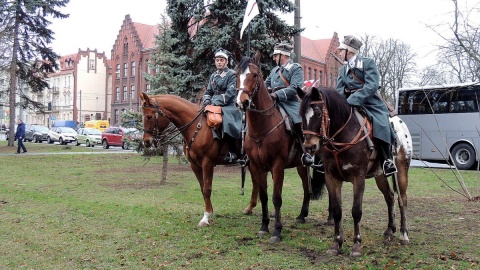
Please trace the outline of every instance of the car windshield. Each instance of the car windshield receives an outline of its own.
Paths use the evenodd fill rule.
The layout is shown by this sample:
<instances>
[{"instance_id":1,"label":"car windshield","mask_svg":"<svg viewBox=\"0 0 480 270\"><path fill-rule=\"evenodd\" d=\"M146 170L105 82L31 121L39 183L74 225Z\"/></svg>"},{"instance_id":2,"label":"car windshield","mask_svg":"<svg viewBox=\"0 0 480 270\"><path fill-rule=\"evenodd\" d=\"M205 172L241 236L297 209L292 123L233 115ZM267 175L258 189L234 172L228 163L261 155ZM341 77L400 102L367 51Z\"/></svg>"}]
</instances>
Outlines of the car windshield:
<instances>
[{"instance_id":1,"label":"car windshield","mask_svg":"<svg viewBox=\"0 0 480 270\"><path fill-rule=\"evenodd\" d=\"M47 127L43 126L35 126L35 130L41 132L48 132L49 130Z\"/></svg>"},{"instance_id":2,"label":"car windshield","mask_svg":"<svg viewBox=\"0 0 480 270\"><path fill-rule=\"evenodd\" d=\"M91 129L87 130L88 134L91 135L101 135L102 133L100 130L96 129Z\"/></svg>"},{"instance_id":3,"label":"car windshield","mask_svg":"<svg viewBox=\"0 0 480 270\"><path fill-rule=\"evenodd\" d=\"M77 132L73 129L69 127L61 127L58 129L60 129L62 133L75 133Z\"/></svg>"},{"instance_id":4,"label":"car windshield","mask_svg":"<svg viewBox=\"0 0 480 270\"><path fill-rule=\"evenodd\" d=\"M135 128L125 128L124 131L124 133L129 133L137 131L137 129Z\"/></svg>"}]
</instances>

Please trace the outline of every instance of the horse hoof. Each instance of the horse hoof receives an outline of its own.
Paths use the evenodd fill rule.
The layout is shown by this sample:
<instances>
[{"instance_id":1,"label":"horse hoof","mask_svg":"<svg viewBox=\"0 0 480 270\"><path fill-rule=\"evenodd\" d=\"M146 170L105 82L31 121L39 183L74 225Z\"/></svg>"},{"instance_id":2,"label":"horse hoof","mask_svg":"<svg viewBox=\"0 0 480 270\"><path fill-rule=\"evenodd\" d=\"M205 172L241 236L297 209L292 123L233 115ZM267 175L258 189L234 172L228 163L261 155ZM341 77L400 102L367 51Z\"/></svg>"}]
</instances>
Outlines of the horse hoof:
<instances>
[{"instance_id":1,"label":"horse hoof","mask_svg":"<svg viewBox=\"0 0 480 270\"><path fill-rule=\"evenodd\" d=\"M281 237L277 236L274 236L270 238L270 243L273 244L281 242Z\"/></svg>"},{"instance_id":2,"label":"horse hoof","mask_svg":"<svg viewBox=\"0 0 480 270\"><path fill-rule=\"evenodd\" d=\"M402 245L408 245L409 244L409 240L401 240L400 243Z\"/></svg>"},{"instance_id":3,"label":"horse hoof","mask_svg":"<svg viewBox=\"0 0 480 270\"><path fill-rule=\"evenodd\" d=\"M297 217L296 220L297 223L301 224L305 224L306 222L305 218L303 218Z\"/></svg>"},{"instance_id":4,"label":"horse hoof","mask_svg":"<svg viewBox=\"0 0 480 270\"><path fill-rule=\"evenodd\" d=\"M357 251L352 251L350 255L352 257L357 257L361 256L361 252Z\"/></svg>"},{"instance_id":5,"label":"horse hoof","mask_svg":"<svg viewBox=\"0 0 480 270\"><path fill-rule=\"evenodd\" d=\"M246 208L243 212L244 215L252 215L253 211L252 210L247 208L247 210Z\"/></svg>"},{"instance_id":6,"label":"horse hoof","mask_svg":"<svg viewBox=\"0 0 480 270\"><path fill-rule=\"evenodd\" d=\"M259 237L262 237L269 234L269 232L267 231L259 231L258 234Z\"/></svg>"},{"instance_id":7,"label":"horse hoof","mask_svg":"<svg viewBox=\"0 0 480 270\"><path fill-rule=\"evenodd\" d=\"M332 220L327 220L327 222L325 224L329 226L333 226L334 225L334 221Z\"/></svg>"},{"instance_id":8,"label":"horse hoof","mask_svg":"<svg viewBox=\"0 0 480 270\"><path fill-rule=\"evenodd\" d=\"M326 253L328 254L326 255L337 256L339 254L339 250L333 249L328 249Z\"/></svg>"},{"instance_id":9,"label":"horse hoof","mask_svg":"<svg viewBox=\"0 0 480 270\"><path fill-rule=\"evenodd\" d=\"M208 227L209 225L209 224L205 222L201 222L196 226L199 228L204 227Z\"/></svg>"}]
</instances>

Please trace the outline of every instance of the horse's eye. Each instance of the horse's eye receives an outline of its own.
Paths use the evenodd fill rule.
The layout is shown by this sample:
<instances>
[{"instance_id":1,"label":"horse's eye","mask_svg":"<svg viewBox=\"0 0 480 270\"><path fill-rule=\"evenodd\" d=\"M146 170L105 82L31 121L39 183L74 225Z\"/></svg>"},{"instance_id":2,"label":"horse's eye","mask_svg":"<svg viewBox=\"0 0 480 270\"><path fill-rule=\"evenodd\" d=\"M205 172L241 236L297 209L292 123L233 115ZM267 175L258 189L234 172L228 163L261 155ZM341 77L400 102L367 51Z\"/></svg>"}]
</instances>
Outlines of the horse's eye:
<instances>
[{"instance_id":1,"label":"horse's eye","mask_svg":"<svg viewBox=\"0 0 480 270\"><path fill-rule=\"evenodd\" d=\"M151 120L153 117L150 115L146 115L146 119L149 120Z\"/></svg>"}]
</instances>

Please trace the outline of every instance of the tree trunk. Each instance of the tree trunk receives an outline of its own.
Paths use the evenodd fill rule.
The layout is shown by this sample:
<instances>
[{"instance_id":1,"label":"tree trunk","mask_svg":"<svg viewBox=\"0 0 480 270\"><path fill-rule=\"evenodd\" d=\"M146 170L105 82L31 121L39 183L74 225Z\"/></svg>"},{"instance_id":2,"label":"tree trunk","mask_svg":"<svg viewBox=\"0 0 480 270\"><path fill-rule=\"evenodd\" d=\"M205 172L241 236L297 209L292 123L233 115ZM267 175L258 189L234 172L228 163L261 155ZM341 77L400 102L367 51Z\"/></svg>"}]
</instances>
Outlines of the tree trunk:
<instances>
[{"instance_id":1,"label":"tree trunk","mask_svg":"<svg viewBox=\"0 0 480 270\"><path fill-rule=\"evenodd\" d=\"M19 27L19 20L17 15L15 21L13 37L12 60L10 66L10 72L9 101L10 114L9 125L9 137L8 146L14 146L15 134L14 130L16 114L16 107L15 105L16 101L16 97L17 77L16 73L17 67L17 54L19 43L18 35Z\"/></svg>"},{"instance_id":2,"label":"tree trunk","mask_svg":"<svg viewBox=\"0 0 480 270\"><path fill-rule=\"evenodd\" d=\"M163 163L161 176L160 185L164 185L166 182L167 177L168 161L168 145L164 144L163 146L162 144Z\"/></svg>"}]
</instances>

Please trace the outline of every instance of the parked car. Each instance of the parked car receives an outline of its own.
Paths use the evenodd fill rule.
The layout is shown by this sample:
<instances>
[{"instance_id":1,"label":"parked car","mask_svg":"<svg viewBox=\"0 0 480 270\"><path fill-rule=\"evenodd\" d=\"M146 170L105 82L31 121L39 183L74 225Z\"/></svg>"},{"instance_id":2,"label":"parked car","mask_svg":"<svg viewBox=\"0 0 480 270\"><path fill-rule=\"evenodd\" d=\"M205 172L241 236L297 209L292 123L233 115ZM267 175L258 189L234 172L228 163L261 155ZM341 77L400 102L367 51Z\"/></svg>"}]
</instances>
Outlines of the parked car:
<instances>
[{"instance_id":1,"label":"parked car","mask_svg":"<svg viewBox=\"0 0 480 270\"><path fill-rule=\"evenodd\" d=\"M91 128L80 128L77 132L77 138L76 145L85 144L87 148L88 147L94 147L94 145L100 145L102 141L102 136L101 138L102 133L99 129Z\"/></svg>"},{"instance_id":2,"label":"parked car","mask_svg":"<svg viewBox=\"0 0 480 270\"><path fill-rule=\"evenodd\" d=\"M5 130L6 134L5 132L5 137L8 142L9 138L9 130L10 132L9 128L6 128L6 132ZM17 125L14 125L14 132L13 134L15 135L17 127Z\"/></svg>"},{"instance_id":3,"label":"parked car","mask_svg":"<svg viewBox=\"0 0 480 270\"><path fill-rule=\"evenodd\" d=\"M27 124L25 130L25 141L35 142L42 143L43 141L47 141L48 134L49 130L48 127L40 125L33 125Z\"/></svg>"},{"instance_id":4,"label":"parked car","mask_svg":"<svg viewBox=\"0 0 480 270\"><path fill-rule=\"evenodd\" d=\"M104 149L108 149L111 146L121 146L123 150L124 149L128 149L129 145L126 139L126 136L131 132L137 131L137 129L133 128L113 127L109 127L103 132L101 137L102 139L102 145Z\"/></svg>"},{"instance_id":5,"label":"parked car","mask_svg":"<svg viewBox=\"0 0 480 270\"><path fill-rule=\"evenodd\" d=\"M47 136L47 142L50 144L55 142L59 142L59 144L65 144L69 143L76 142L77 132L73 129L69 127L52 127L49 132Z\"/></svg>"}]
</instances>

